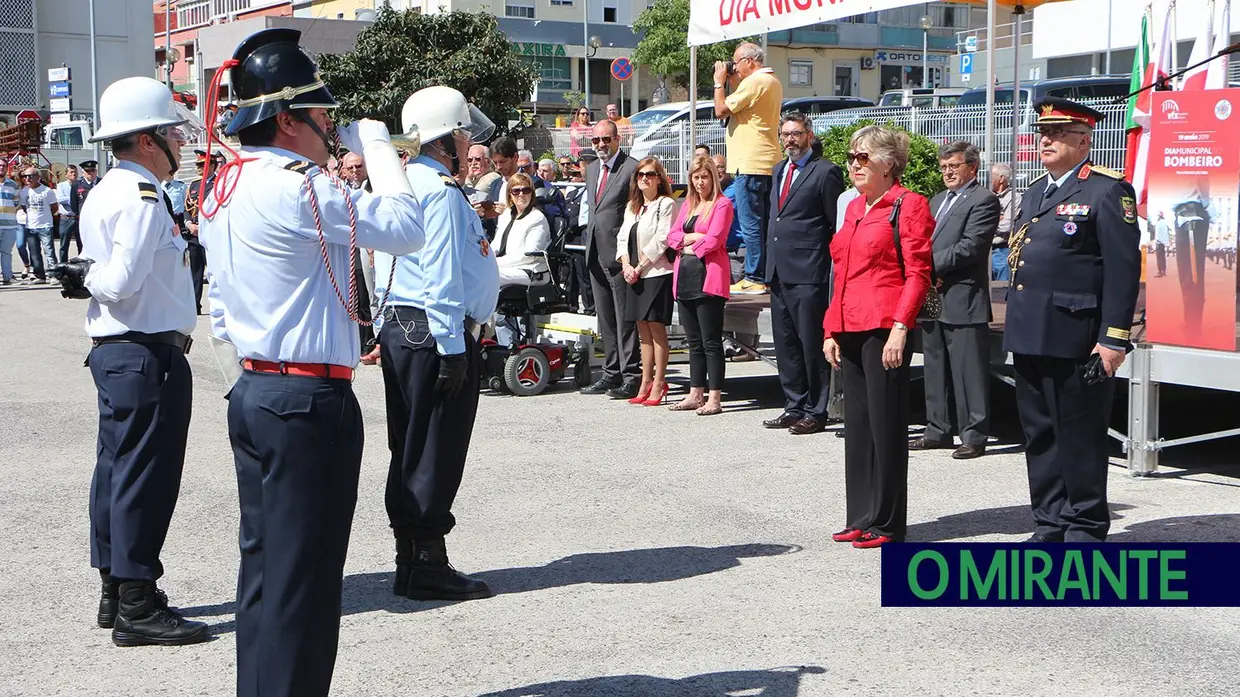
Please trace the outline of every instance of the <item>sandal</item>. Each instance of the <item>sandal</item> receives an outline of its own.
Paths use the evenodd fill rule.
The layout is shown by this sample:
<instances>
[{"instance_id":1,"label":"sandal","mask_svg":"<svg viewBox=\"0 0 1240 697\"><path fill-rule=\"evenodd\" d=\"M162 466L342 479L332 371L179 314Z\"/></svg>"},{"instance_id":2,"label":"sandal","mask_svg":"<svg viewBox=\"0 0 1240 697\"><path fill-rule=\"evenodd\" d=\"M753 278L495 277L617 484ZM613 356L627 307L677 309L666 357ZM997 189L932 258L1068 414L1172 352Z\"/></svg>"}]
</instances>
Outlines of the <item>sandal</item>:
<instances>
[{"instance_id":1,"label":"sandal","mask_svg":"<svg viewBox=\"0 0 1240 697\"><path fill-rule=\"evenodd\" d=\"M708 405L704 405L696 410L696 414L700 416L708 416L720 414L722 411L721 405L710 406Z\"/></svg>"},{"instance_id":2,"label":"sandal","mask_svg":"<svg viewBox=\"0 0 1240 697\"><path fill-rule=\"evenodd\" d=\"M683 400L669 407L669 411L695 411L703 407L705 403L692 403L687 400Z\"/></svg>"}]
</instances>

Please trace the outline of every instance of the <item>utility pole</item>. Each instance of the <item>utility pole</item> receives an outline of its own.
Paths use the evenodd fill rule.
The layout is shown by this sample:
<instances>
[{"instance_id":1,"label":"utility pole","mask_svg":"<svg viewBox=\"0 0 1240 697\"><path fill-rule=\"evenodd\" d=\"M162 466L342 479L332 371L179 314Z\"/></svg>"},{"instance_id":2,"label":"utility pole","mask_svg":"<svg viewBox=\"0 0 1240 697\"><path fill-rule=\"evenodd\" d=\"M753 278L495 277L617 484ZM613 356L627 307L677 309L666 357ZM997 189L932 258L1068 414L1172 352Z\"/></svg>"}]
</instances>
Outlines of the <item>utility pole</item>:
<instances>
[{"instance_id":1,"label":"utility pole","mask_svg":"<svg viewBox=\"0 0 1240 697\"><path fill-rule=\"evenodd\" d=\"M165 67L166 83L171 91L173 85L172 76L173 64L171 58L171 41L170 37L171 11L172 0L165 0Z\"/></svg>"},{"instance_id":2,"label":"utility pole","mask_svg":"<svg viewBox=\"0 0 1240 697\"><path fill-rule=\"evenodd\" d=\"M91 81L93 122L92 129L92 134L99 129L100 125L98 104L99 94L97 64L97 50L95 30L95 0L89 0L90 43L91 57ZM102 155L101 145L97 140L93 145L93 156L97 163L99 177L106 173L107 165Z\"/></svg>"}]
</instances>

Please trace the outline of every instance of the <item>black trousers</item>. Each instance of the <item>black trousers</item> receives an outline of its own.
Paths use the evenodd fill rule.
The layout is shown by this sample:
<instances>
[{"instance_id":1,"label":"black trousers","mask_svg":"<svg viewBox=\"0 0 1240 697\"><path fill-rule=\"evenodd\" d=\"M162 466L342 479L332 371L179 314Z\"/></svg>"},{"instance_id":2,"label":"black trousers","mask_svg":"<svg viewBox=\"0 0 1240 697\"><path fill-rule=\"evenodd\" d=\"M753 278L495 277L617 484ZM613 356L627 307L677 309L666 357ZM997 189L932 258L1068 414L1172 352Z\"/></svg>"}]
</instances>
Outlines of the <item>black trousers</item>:
<instances>
[{"instance_id":1,"label":"black trousers","mask_svg":"<svg viewBox=\"0 0 1240 697\"><path fill-rule=\"evenodd\" d=\"M604 377L614 381L629 380L636 381L640 379L641 371L639 340L635 322L626 320L627 310L628 285L619 269L613 271L602 267L596 257L595 253L590 251L589 270L593 292L598 328L604 344Z\"/></svg>"},{"instance_id":2,"label":"black trousers","mask_svg":"<svg viewBox=\"0 0 1240 697\"><path fill-rule=\"evenodd\" d=\"M379 337L385 390L389 448L391 455L385 500L390 523L396 536L429 541L447 535L456 524L451 509L461 483L479 400L480 358L477 342L467 333L466 346L468 373L465 385L451 400L435 390L441 360L426 320L413 322L393 319L385 322Z\"/></svg>"},{"instance_id":3,"label":"black trousers","mask_svg":"<svg viewBox=\"0 0 1240 697\"><path fill-rule=\"evenodd\" d=\"M237 592L237 697L325 697L329 692L339 637L343 572L356 502L363 444L362 416L349 380L245 372L229 394L228 422L237 475L240 506L240 567Z\"/></svg>"},{"instance_id":4,"label":"black trousers","mask_svg":"<svg viewBox=\"0 0 1240 697\"><path fill-rule=\"evenodd\" d=\"M842 379L847 407L844 412L847 527L903 540L907 524L908 434L910 407L910 363L912 355L912 341L906 341L903 361L899 369L887 370L882 364L882 352L889 335L888 329L841 334L835 337L841 349Z\"/></svg>"},{"instance_id":5,"label":"black trousers","mask_svg":"<svg viewBox=\"0 0 1240 697\"><path fill-rule=\"evenodd\" d=\"M1049 538L1077 542L1104 541L1109 530L1110 520L1106 495L1109 446L1108 434L1115 383L1113 378L1093 387L1086 384L1082 374L1083 360L1013 354L1017 405L1023 429L1032 508L1037 532Z\"/></svg>"},{"instance_id":6,"label":"black trousers","mask_svg":"<svg viewBox=\"0 0 1240 697\"><path fill-rule=\"evenodd\" d=\"M722 390L725 378L726 363L723 347L723 323L726 298L708 295L697 299L679 301L679 321L685 332L689 349L690 371L690 386L694 388L706 388L710 390Z\"/></svg>"},{"instance_id":7,"label":"black trousers","mask_svg":"<svg viewBox=\"0 0 1240 697\"><path fill-rule=\"evenodd\" d=\"M196 306L196 312L202 315L202 297L204 288L206 264L207 260L205 249L198 241L187 242L187 250L189 257L189 264L194 287Z\"/></svg>"},{"instance_id":8,"label":"black trousers","mask_svg":"<svg viewBox=\"0 0 1240 697\"><path fill-rule=\"evenodd\" d=\"M830 298L830 284L787 284L774 277L769 287L771 298L772 332L778 358L778 373L785 396L785 411L813 418L821 423L826 423L830 391L830 370L823 353L824 334L823 321Z\"/></svg>"},{"instance_id":9,"label":"black trousers","mask_svg":"<svg viewBox=\"0 0 1240 697\"><path fill-rule=\"evenodd\" d=\"M82 250L82 245L80 237L78 217L74 216L61 238L61 245L59 253L59 258L61 263L67 263L69 256L69 240L72 239L76 242L77 254L80 255Z\"/></svg>"},{"instance_id":10,"label":"black trousers","mask_svg":"<svg viewBox=\"0 0 1240 697\"><path fill-rule=\"evenodd\" d=\"M570 307L577 307L583 312L593 314L596 310L594 296L585 254L580 252L568 252L572 259L568 285L568 300Z\"/></svg>"},{"instance_id":11,"label":"black trousers","mask_svg":"<svg viewBox=\"0 0 1240 697\"><path fill-rule=\"evenodd\" d=\"M1176 228L1176 262L1178 279L1181 287L1187 328L1192 332L1198 333L1202 330L1205 299L1205 266L1209 224L1208 220L1185 221Z\"/></svg>"},{"instance_id":12,"label":"black trousers","mask_svg":"<svg viewBox=\"0 0 1240 697\"><path fill-rule=\"evenodd\" d=\"M985 324L954 325L936 321L923 321L922 325L927 425L924 438L935 442L951 441L953 432L958 432L963 444L986 445L988 434L989 388L989 327Z\"/></svg>"},{"instance_id":13,"label":"black trousers","mask_svg":"<svg viewBox=\"0 0 1240 697\"><path fill-rule=\"evenodd\" d=\"M93 347L87 360L98 391L99 426L96 464L90 488L91 562L94 568L109 569L117 579L156 580L164 574L160 556L179 493L192 405L191 371L183 352L167 344L112 343Z\"/></svg>"},{"instance_id":14,"label":"black trousers","mask_svg":"<svg viewBox=\"0 0 1240 697\"><path fill-rule=\"evenodd\" d=\"M362 256L366 253L359 247L353 254L353 274L358 296L358 304L357 309L359 318L365 321L371 321L371 299L367 288ZM359 324L359 339L362 353L368 353L375 343L375 335L373 326Z\"/></svg>"},{"instance_id":15,"label":"black trousers","mask_svg":"<svg viewBox=\"0 0 1240 697\"><path fill-rule=\"evenodd\" d=\"M1166 245L1160 242L1155 245L1156 267L1158 275L1165 275L1166 271Z\"/></svg>"}]
</instances>

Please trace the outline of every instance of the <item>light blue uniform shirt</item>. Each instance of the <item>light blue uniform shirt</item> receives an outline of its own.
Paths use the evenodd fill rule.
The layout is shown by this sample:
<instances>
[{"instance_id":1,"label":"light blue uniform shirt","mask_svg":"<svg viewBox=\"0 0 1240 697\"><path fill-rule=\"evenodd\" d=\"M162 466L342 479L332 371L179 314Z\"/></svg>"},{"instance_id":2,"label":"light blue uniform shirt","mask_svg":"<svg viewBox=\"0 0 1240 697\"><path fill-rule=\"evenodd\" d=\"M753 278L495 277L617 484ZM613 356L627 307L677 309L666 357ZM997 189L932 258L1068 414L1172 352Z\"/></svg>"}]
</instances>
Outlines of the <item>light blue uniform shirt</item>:
<instances>
[{"instance_id":1,"label":"light blue uniform shirt","mask_svg":"<svg viewBox=\"0 0 1240 697\"><path fill-rule=\"evenodd\" d=\"M83 205L80 216L80 234L83 247L82 256L94 260L84 282L92 297L87 308L86 331L89 337L115 336L130 331L153 333L175 330L188 335L193 331L197 317L192 279L186 253L187 246L166 207L158 179L147 168L122 159L96 185L92 195ZM147 184L151 192L144 198L139 184Z\"/></svg>"},{"instance_id":2,"label":"light blue uniform shirt","mask_svg":"<svg viewBox=\"0 0 1240 697\"><path fill-rule=\"evenodd\" d=\"M237 183L230 199L209 220L205 213L215 208L214 196L209 194L200 217L200 237L208 256L212 333L234 345L242 358L277 362L331 364L352 367L358 363L360 347L357 327L336 294L328 275L304 175L284 167L303 158L292 152L277 148L242 147L240 156L247 159L239 173L230 167L228 176ZM423 223L419 204L407 194L377 195L358 189L342 193L316 166L308 170L317 199L322 231L336 284L346 300L353 266L349 254L350 226L349 199L356 210L356 246L400 254L416 252L423 244Z\"/></svg>"},{"instance_id":3,"label":"light blue uniform shirt","mask_svg":"<svg viewBox=\"0 0 1240 697\"><path fill-rule=\"evenodd\" d=\"M427 313L431 333L441 355L461 354L465 351L464 321L467 316L480 324L488 321L495 309L499 288L499 273L494 253L486 239L479 217L461 191L444 179L449 174L447 168L429 157L420 156L407 165L406 172L415 195L425 214L426 245L417 253L398 257L388 305L419 307ZM376 255L376 296L383 297L390 270L386 260Z\"/></svg>"},{"instance_id":4,"label":"light blue uniform shirt","mask_svg":"<svg viewBox=\"0 0 1240 697\"><path fill-rule=\"evenodd\" d=\"M171 202L174 215L185 213L185 206L188 189L188 184L179 180L173 179L164 183L163 187Z\"/></svg>"}]
</instances>

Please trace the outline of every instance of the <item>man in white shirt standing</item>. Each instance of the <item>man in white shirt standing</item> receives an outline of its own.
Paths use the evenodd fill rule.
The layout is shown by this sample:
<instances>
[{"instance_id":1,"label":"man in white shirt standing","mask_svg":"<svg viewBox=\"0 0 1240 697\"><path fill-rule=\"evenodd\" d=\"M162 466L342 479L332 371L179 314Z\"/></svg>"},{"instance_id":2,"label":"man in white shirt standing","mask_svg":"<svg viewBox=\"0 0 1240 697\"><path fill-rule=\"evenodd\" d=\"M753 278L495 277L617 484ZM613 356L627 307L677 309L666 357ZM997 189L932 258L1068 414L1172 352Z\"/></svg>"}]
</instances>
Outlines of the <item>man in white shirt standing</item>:
<instances>
[{"instance_id":1,"label":"man in white shirt standing","mask_svg":"<svg viewBox=\"0 0 1240 697\"><path fill-rule=\"evenodd\" d=\"M78 176L78 168L74 165L68 165L63 180L56 185L57 200L60 217L58 232L60 239L60 254L59 259L61 263L66 263L69 257L68 250L71 237L76 243L78 255L82 250L82 245L79 233L77 216L72 205L72 191Z\"/></svg>"},{"instance_id":2,"label":"man in white shirt standing","mask_svg":"<svg viewBox=\"0 0 1240 697\"><path fill-rule=\"evenodd\" d=\"M27 241L37 283L46 284L46 271L57 263L53 239L53 226L58 209L56 192L42 183L40 171L33 167L27 167L22 173L24 187L19 194L18 209L24 211L26 216Z\"/></svg>"}]
</instances>

